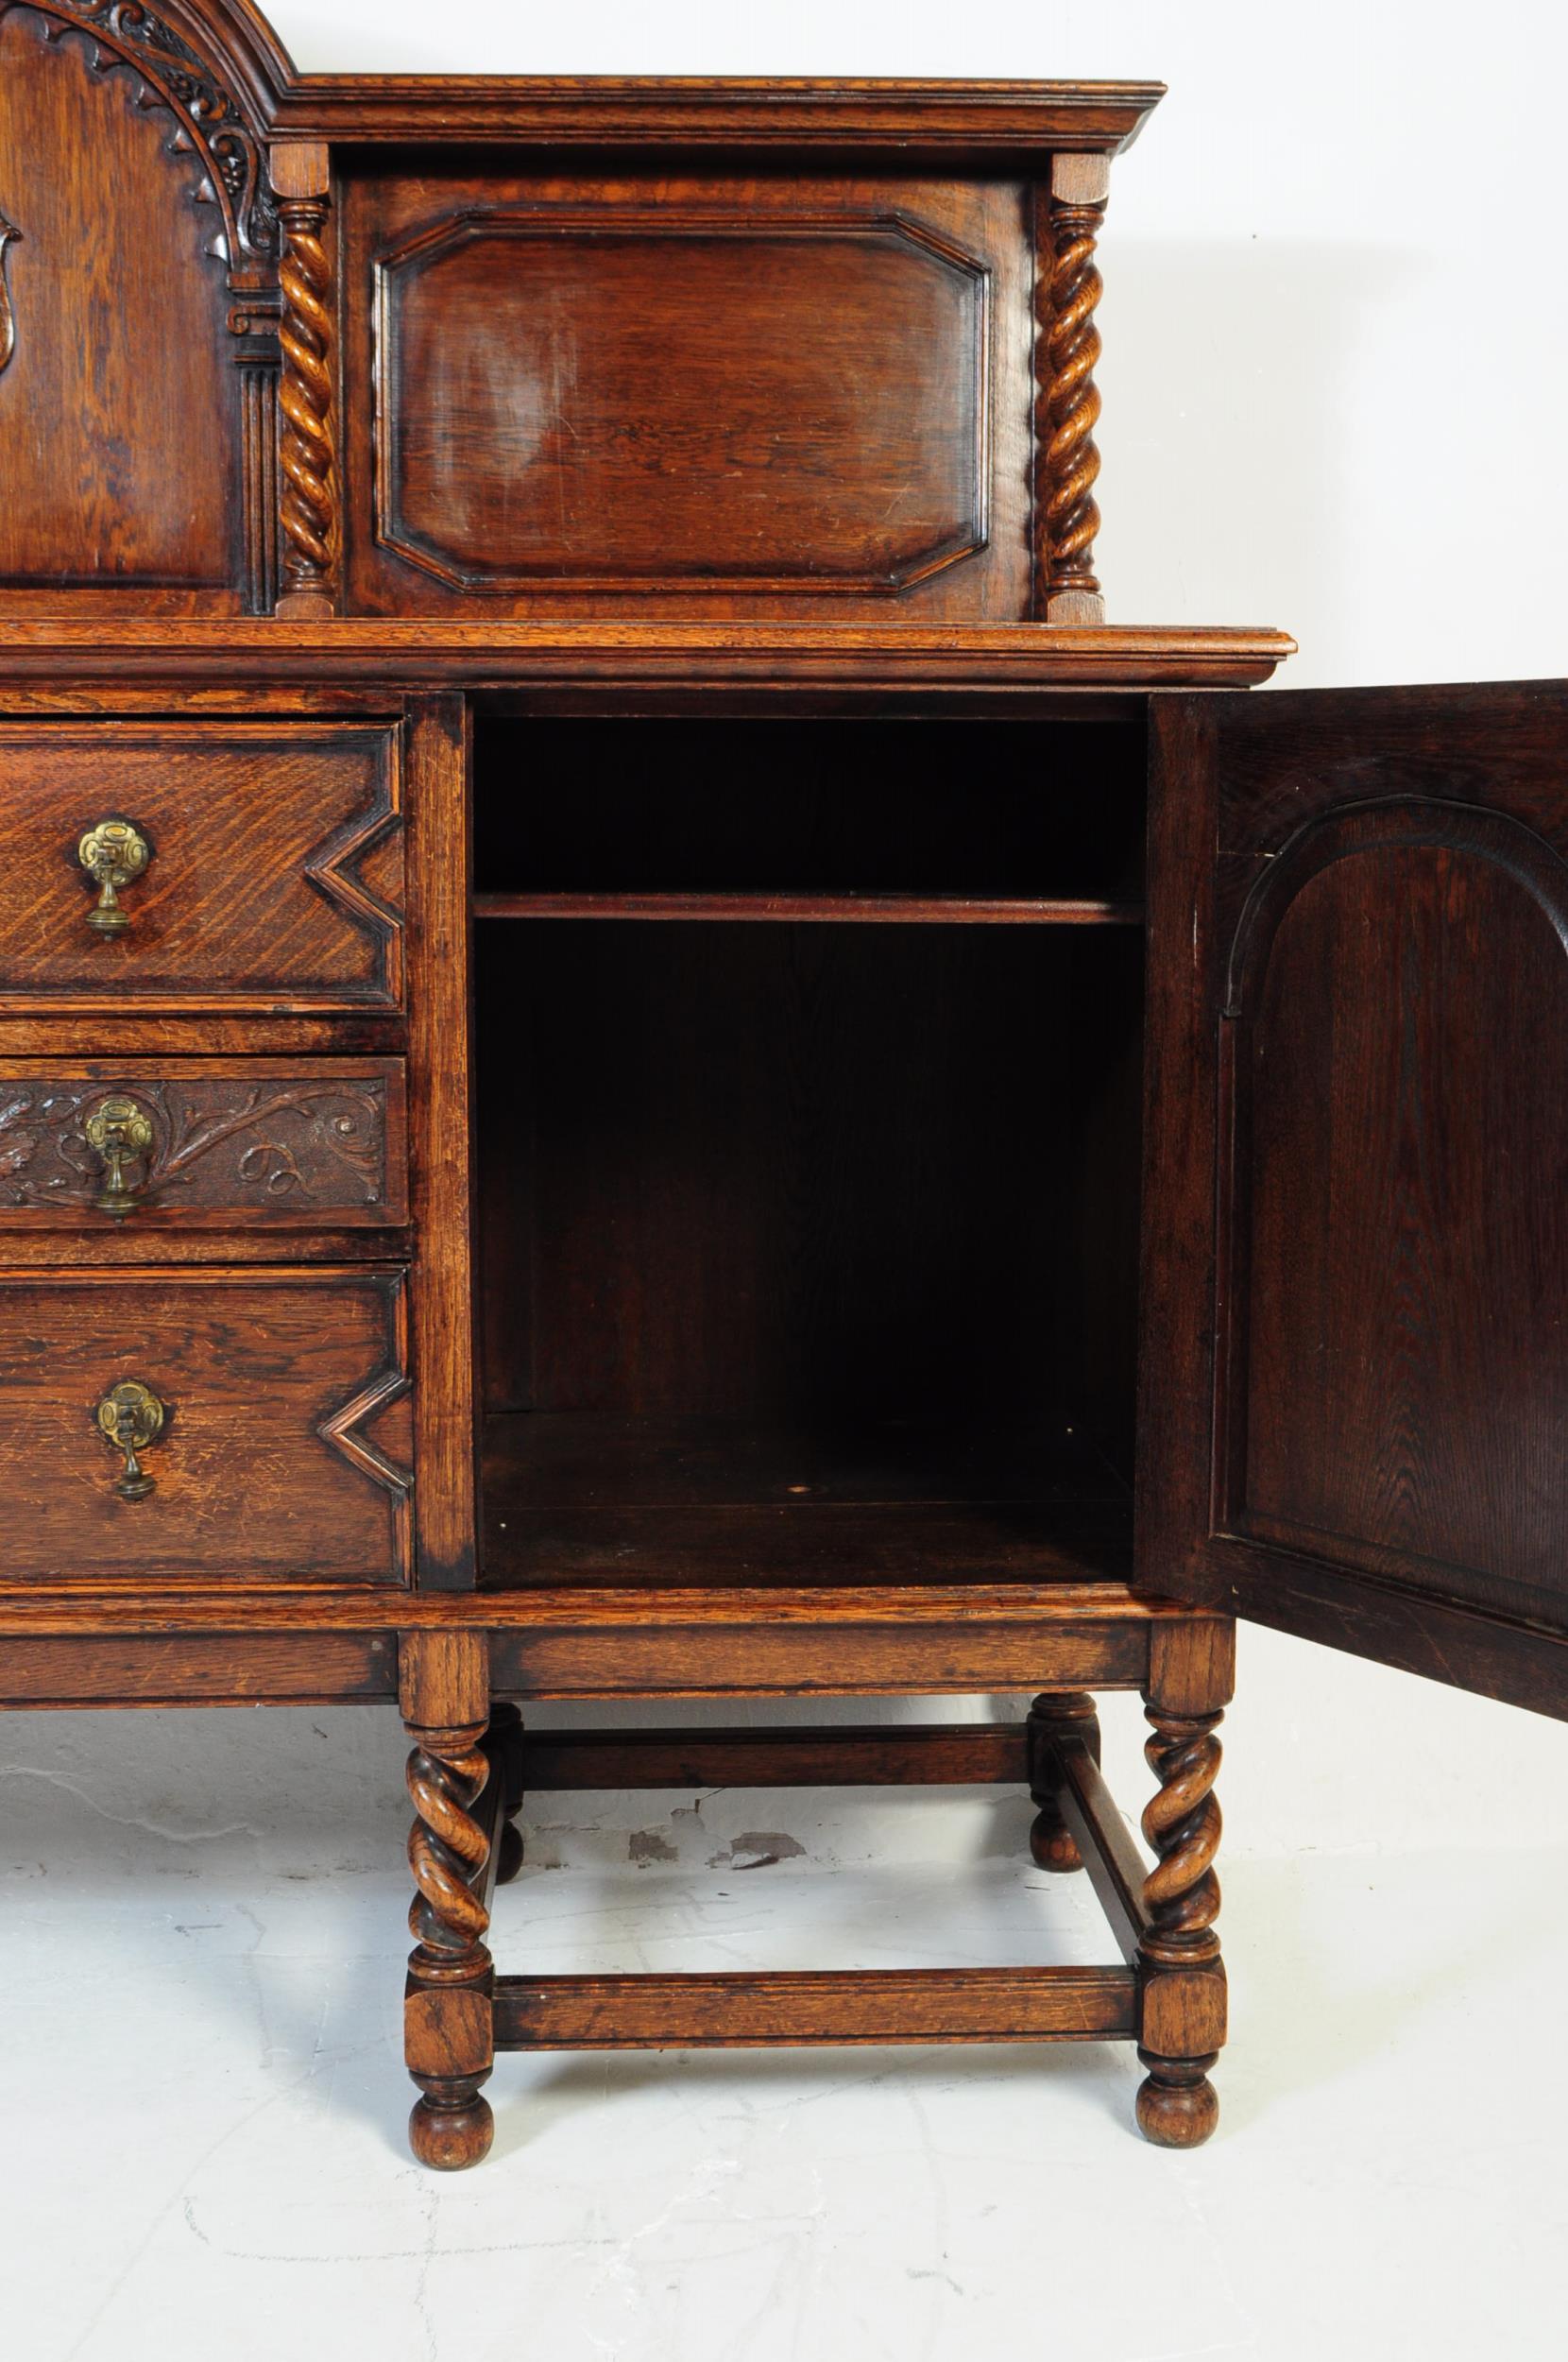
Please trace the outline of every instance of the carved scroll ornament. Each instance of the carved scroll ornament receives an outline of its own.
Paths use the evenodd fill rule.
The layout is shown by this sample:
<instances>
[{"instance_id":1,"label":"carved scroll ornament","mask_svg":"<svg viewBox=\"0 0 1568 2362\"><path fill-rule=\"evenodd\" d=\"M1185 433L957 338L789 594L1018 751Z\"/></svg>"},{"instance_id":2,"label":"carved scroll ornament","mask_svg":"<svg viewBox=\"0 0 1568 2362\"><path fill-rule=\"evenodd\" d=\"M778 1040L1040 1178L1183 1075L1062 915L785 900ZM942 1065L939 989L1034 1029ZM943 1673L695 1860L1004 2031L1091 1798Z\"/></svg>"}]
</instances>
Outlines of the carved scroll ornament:
<instances>
[{"instance_id":1,"label":"carved scroll ornament","mask_svg":"<svg viewBox=\"0 0 1568 2362\"><path fill-rule=\"evenodd\" d=\"M196 1095L169 1084L138 1082L127 1092L146 1125L146 1146L131 1171L134 1200L166 1207L248 1207L281 1211L375 1207L387 1187L385 1087L376 1078L354 1083L335 1078L271 1086L210 1086ZM90 1126L110 1093L105 1084L0 1087L0 1208L39 1209L94 1205L103 1187L102 1156L94 1148Z\"/></svg>"},{"instance_id":2,"label":"carved scroll ornament","mask_svg":"<svg viewBox=\"0 0 1568 2362\"><path fill-rule=\"evenodd\" d=\"M219 69L145 0L0 0L0 20L19 7L43 20L45 40L54 43L74 32L89 43L89 68L100 76L123 68L136 80L132 102L143 111L164 110L176 119L166 145L170 156L192 158L196 170L195 202L217 208L222 223L207 249L230 265L231 283L260 283L244 266L272 258L278 248L278 221L262 163L261 145L221 79Z\"/></svg>"}]
</instances>

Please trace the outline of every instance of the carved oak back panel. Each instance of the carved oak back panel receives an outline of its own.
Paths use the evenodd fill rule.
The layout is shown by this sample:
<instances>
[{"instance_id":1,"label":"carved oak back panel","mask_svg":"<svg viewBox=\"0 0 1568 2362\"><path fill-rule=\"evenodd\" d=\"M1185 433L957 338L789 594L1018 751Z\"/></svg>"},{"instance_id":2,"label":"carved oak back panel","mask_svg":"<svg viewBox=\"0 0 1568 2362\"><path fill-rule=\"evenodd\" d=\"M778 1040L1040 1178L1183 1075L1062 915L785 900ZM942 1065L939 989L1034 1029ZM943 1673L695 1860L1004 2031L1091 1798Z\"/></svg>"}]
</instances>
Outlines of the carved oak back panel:
<instances>
[{"instance_id":1,"label":"carved oak back panel","mask_svg":"<svg viewBox=\"0 0 1568 2362\"><path fill-rule=\"evenodd\" d=\"M277 348L269 318L276 226L261 182L261 152L230 96L176 16L116 0L49 0L37 8L0 0L0 610L124 608L170 612L260 610L271 605L276 494L270 471Z\"/></svg>"}]
</instances>

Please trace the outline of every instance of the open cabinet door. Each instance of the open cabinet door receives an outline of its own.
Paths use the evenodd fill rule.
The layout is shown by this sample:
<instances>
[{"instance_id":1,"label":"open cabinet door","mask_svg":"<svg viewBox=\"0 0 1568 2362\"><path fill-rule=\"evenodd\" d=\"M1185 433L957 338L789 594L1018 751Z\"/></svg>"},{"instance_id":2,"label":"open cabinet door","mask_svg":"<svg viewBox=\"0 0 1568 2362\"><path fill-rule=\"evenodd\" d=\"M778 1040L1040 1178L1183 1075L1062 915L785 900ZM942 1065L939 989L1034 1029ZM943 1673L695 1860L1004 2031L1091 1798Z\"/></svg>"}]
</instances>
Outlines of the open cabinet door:
<instances>
[{"instance_id":1,"label":"open cabinet door","mask_svg":"<svg viewBox=\"0 0 1568 2362\"><path fill-rule=\"evenodd\" d=\"M1141 1584L1449 1682L1568 1718L1568 682L1154 698L1151 731L1148 1078L1137 1562Z\"/></svg>"}]
</instances>

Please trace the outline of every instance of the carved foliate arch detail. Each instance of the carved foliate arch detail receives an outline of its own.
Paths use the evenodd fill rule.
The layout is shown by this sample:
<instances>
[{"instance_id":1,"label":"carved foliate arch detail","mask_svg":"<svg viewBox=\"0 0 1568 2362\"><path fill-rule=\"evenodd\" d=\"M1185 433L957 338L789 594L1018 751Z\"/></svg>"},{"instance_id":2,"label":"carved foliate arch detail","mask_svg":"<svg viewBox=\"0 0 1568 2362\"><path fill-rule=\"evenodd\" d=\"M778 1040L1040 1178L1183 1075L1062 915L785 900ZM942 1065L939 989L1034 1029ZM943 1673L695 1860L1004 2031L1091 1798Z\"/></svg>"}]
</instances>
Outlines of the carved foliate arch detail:
<instances>
[{"instance_id":1,"label":"carved foliate arch detail","mask_svg":"<svg viewBox=\"0 0 1568 2362\"><path fill-rule=\"evenodd\" d=\"M229 296L230 355L239 373L238 424L243 545L235 586L246 612L271 613L277 596L280 538L278 404L281 222L267 167L269 129L280 97L297 78L292 63L251 0L0 0L0 32L13 12L45 51L66 51L92 78L112 77L128 106L151 118L173 169L182 177L196 207L209 210L204 252L223 265ZM0 371L29 333L26 317L14 320L6 270L8 244L26 233L26 224L0 220ZM0 193L20 208L19 195Z\"/></svg>"},{"instance_id":2,"label":"carved foliate arch detail","mask_svg":"<svg viewBox=\"0 0 1568 2362\"><path fill-rule=\"evenodd\" d=\"M190 158L196 203L215 206L222 220L207 249L228 265L231 287L260 284L256 266L270 265L279 248L278 217L267 182L258 124L230 83L226 63L209 27L165 0L0 0L0 21L18 8L45 21L45 41L56 44L74 33L85 44L90 69L100 76L122 70L134 79L133 102L142 111L166 111L175 127L165 147L172 158Z\"/></svg>"}]
</instances>

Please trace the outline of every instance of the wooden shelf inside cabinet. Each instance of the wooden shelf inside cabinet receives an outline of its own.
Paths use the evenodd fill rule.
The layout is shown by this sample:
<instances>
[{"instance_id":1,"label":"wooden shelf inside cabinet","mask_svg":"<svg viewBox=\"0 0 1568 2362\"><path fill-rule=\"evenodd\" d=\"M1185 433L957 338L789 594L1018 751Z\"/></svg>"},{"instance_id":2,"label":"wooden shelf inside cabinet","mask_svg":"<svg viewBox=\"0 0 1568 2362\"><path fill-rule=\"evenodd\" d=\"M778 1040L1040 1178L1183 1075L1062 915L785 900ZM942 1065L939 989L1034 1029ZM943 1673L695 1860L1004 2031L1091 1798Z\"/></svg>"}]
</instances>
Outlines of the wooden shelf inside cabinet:
<instances>
[{"instance_id":1,"label":"wooden shelf inside cabinet","mask_svg":"<svg viewBox=\"0 0 1568 2362\"><path fill-rule=\"evenodd\" d=\"M1134 899L829 894L688 893L481 892L472 899L476 918L652 921L806 922L843 924L945 924L1142 927L1144 904Z\"/></svg>"},{"instance_id":2,"label":"wooden shelf inside cabinet","mask_svg":"<svg viewBox=\"0 0 1568 2362\"><path fill-rule=\"evenodd\" d=\"M626 1418L586 1412L500 1412L485 1423L483 1584L501 1591L560 1583L614 1587L1094 1583L1127 1579L1131 1570L1131 1504L1125 1487L1092 1445L1070 1430L1026 1422L969 1430L918 1419L850 1428L720 1419Z\"/></svg>"}]
</instances>

